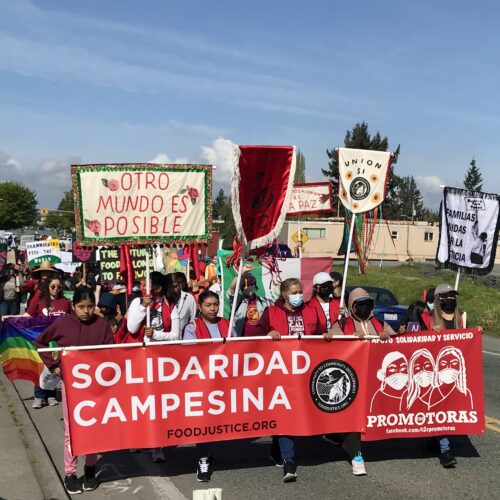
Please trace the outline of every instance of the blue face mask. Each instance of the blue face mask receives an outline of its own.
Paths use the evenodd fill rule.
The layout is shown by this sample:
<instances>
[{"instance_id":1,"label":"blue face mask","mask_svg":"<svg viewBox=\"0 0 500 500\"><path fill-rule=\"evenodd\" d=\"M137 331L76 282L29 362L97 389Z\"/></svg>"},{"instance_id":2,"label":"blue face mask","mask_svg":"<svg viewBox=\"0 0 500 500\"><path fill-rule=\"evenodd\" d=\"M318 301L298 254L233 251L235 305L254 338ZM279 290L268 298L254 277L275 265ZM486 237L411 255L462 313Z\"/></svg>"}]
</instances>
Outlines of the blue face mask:
<instances>
[{"instance_id":1,"label":"blue face mask","mask_svg":"<svg viewBox=\"0 0 500 500\"><path fill-rule=\"evenodd\" d=\"M303 303L304 301L303 294L293 294L295 295L290 295L288 300L292 306L292 307L296 308L300 307Z\"/></svg>"},{"instance_id":2,"label":"blue face mask","mask_svg":"<svg viewBox=\"0 0 500 500\"><path fill-rule=\"evenodd\" d=\"M427 306L431 312L432 310L433 312L434 307L434 303L431 303L427 302Z\"/></svg>"}]
</instances>

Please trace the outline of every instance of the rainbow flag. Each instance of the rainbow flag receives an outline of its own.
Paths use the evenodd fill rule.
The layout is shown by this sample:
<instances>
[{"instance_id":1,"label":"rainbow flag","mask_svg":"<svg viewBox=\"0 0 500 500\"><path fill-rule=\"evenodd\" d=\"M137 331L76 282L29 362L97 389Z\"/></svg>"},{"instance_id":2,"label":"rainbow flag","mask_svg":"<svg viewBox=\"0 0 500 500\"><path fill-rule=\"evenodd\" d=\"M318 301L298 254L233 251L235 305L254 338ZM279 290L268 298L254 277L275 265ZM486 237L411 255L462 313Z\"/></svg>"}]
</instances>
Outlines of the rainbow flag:
<instances>
[{"instance_id":1,"label":"rainbow flag","mask_svg":"<svg viewBox=\"0 0 500 500\"><path fill-rule=\"evenodd\" d=\"M52 317L38 316L40 317L18 317L8 318L4 320L0 331L0 360L5 374L8 379L12 381L18 379L28 380L38 385L40 375L43 369L43 363L34 345L34 341L42 332L45 328L54 322L58 318Z\"/></svg>"}]
</instances>

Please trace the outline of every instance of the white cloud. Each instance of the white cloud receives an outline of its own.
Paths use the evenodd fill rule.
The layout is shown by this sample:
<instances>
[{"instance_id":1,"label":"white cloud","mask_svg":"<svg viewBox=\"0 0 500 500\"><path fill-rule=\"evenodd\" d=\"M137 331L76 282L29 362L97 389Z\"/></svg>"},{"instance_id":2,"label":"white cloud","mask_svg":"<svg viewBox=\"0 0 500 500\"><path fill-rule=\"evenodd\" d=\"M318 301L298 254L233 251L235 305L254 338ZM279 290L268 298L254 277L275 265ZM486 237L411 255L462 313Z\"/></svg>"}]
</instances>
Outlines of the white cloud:
<instances>
[{"instance_id":1,"label":"white cloud","mask_svg":"<svg viewBox=\"0 0 500 500\"><path fill-rule=\"evenodd\" d=\"M16 160L4 151L0 151L0 172L2 172L2 175L7 175L11 176L16 174L19 170L21 166L20 162Z\"/></svg>"},{"instance_id":2,"label":"white cloud","mask_svg":"<svg viewBox=\"0 0 500 500\"><path fill-rule=\"evenodd\" d=\"M217 167L214 172L214 180L224 184L230 184L234 166L234 147L237 145L230 140L222 137L219 137L212 142L211 146L202 146L200 156L210 164Z\"/></svg>"},{"instance_id":3,"label":"white cloud","mask_svg":"<svg viewBox=\"0 0 500 500\"><path fill-rule=\"evenodd\" d=\"M442 186L447 183L441 179L437 176L433 175L429 175L425 176L415 176L415 180L418 186L422 193L424 201L425 207L435 210L439 208L439 205L442 198Z\"/></svg>"},{"instance_id":4,"label":"white cloud","mask_svg":"<svg viewBox=\"0 0 500 500\"><path fill-rule=\"evenodd\" d=\"M188 159L184 157L177 158L173 160L167 155L163 153L160 153L154 157L149 163L170 164L185 164L189 163Z\"/></svg>"}]
</instances>

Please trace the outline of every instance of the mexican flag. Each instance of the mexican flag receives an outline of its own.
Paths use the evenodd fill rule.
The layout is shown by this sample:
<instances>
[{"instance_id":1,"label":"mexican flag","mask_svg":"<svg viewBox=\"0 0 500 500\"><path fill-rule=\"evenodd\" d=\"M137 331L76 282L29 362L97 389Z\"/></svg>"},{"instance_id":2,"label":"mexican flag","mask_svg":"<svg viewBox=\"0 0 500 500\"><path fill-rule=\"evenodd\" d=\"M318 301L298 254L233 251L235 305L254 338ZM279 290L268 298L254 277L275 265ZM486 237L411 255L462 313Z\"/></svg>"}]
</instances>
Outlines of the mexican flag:
<instances>
[{"instance_id":1,"label":"mexican flag","mask_svg":"<svg viewBox=\"0 0 500 500\"><path fill-rule=\"evenodd\" d=\"M319 258L294 258L279 260L277 262L278 272L272 275L269 269L259 263L247 262L253 266L252 273L256 278L259 296L263 296L274 301L279 297L279 293L280 283L288 278L297 278L301 280L304 288L304 298L307 302L312 293L312 282L314 275L320 272L330 272L332 261L331 257L321 257ZM232 281L237 275L237 270L233 268L226 268L226 259L233 253L230 251L219 250L217 253L223 292L222 296L223 306L223 316L229 319L231 306L226 299L226 294Z\"/></svg>"}]
</instances>

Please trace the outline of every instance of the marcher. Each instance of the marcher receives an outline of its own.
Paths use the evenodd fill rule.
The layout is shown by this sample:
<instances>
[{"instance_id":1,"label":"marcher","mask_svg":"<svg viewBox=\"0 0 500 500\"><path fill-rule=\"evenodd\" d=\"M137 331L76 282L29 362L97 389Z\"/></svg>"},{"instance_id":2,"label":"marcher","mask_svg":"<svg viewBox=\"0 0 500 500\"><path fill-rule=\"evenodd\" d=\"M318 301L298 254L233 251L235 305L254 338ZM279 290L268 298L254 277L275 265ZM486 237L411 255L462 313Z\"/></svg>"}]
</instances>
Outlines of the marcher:
<instances>
[{"instance_id":1,"label":"marcher","mask_svg":"<svg viewBox=\"0 0 500 500\"><path fill-rule=\"evenodd\" d=\"M193 295L183 290L182 287L183 280L180 275L182 274L185 281L185 274L180 272L178 273L171 273L166 275L168 296L167 297L168 301L174 303L179 317L179 329L181 337L186 325L195 319L197 311L196 302Z\"/></svg>"},{"instance_id":2,"label":"marcher","mask_svg":"<svg viewBox=\"0 0 500 500\"><path fill-rule=\"evenodd\" d=\"M274 340L280 340L281 336L292 335L321 335L323 331L315 310L304 305L302 284L300 280L295 278L289 278L282 282L280 288L280 297L274 305L268 307L263 313L256 332L258 336L268 335ZM293 482L297 480L297 465L295 461L294 440L293 436L273 436L270 453L270 457L278 467L283 467L283 483Z\"/></svg>"},{"instance_id":3,"label":"marcher","mask_svg":"<svg viewBox=\"0 0 500 500\"><path fill-rule=\"evenodd\" d=\"M198 304L201 316L190 323L185 327L183 338L185 340L219 338L227 338L229 331L229 321L218 316L219 304L219 299L216 293L206 290L199 295ZM197 471L197 480L200 482L210 482L213 470L213 458L208 443L197 443L198 460Z\"/></svg>"},{"instance_id":4,"label":"marcher","mask_svg":"<svg viewBox=\"0 0 500 500\"><path fill-rule=\"evenodd\" d=\"M328 332L335 321L338 319L340 303L340 298L334 296L334 291L335 289L333 279L329 273L321 272L315 275L313 279L313 295L307 305L315 311L322 328L323 333Z\"/></svg>"},{"instance_id":5,"label":"marcher","mask_svg":"<svg viewBox=\"0 0 500 500\"><path fill-rule=\"evenodd\" d=\"M145 295L144 297L134 299L129 308L127 314L127 329L132 335L137 334L137 341L143 340L147 343L157 341L174 341L180 339L179 315L174 302L167 299L167 296L171 296L171 291L168 290L166 277L158 272L151 272L151 295ZM162 448L154 448L152 451L152 460L155 462L162 462L166 460ZM148 305L150 308L150 326L146 326L146 318Z\"/></svg>"},{"instance_id":6,"label":"marcher","mask_svg":"<svg viewBox=\"0 0 500 500\"><path fill-rule=\"evenodd\" d=\"M62 316L70 314L72 310L72 306L71 301L64 296L61 282L59 277L51 277L41 283L40 293L37 300L32 300L27 310L26 314L33 317L40 316Z\"/></svg>"},{"instance_id":7,"label":"marcher","mask_svg":"<svg viewBox=\"0 0 500 500\"><path fill-rule=\"evenodd\" d=\"M427 309L426 303L418 300L412 303L408 308L404 318L401 324L399 329L399 333L411 332L427 330L427 326L424 320L423 316Z\"/></svg>"},{"instance_id":8,"label":"marcher","mask_svg":"<svg viewBox=\"0 0 500 500\"><path fill-rule=\"evenodd\" d=\"M253 266L248 264L244 264L240 284L240 293L237 294L234 321L236 335L240 337L249 337L257 335L258 323L264 312L272 303L271 301L258 295L258 288L255 276L252 274ZM231 283L227 292L227 296L228 302L232 305L236 293L235 292L237 277L235 277Z\"/></svg>"},{"instance_id":9,"label":"marcher","mask_svg":"<svg viewBox=\"0 0 500 500\"><path fill-rule=\"evenodd\" d=\"M62 317L48 327L44 331L35 341L35 347L40 348L47 348L52 340L60 347L98 345L114 343L110 326L105 319L99 317L94 314L96 305L94 293L89 287L81 287L75 291L73 299L73 312L68 316ZM96 489L99 483L95 472L95 465L97 461L97 454L90 454L86 456L84 471L83 489L76 475L77 457L72 455L70 451L70 440L68 410L64 382L62 381L62 397L64 424L64 470L65 474L64 483L66 490L71 494L75 494ZM60 359L60 352L55 360L52 352L44 352L39 354L47 367L53 374L61 376Z\"/></svg>"},{"instance_id":10,"label":"marcher","mask_svg":"<svg viewBox=\"0 0 500 500\"><path fill-rule=\"evenodd\" d=\"M360 288L355 288L350 292L348 300L348 309L349 315L345 320L337 321L333 324L332 331L333 335L354 335L362 338L367 335L376 335L385 340L395 333L388 323L380 323L374 316L374 301L364 289Z\"/></svg>"},{"instance_id":11,"label":"marcher","mask_svg":"<svg viewBox=\"0 0 500 500\"><path fill-rule=\"evenodd\" d=\"M6 269L4 274L0 278L0 319L4 316L14 316L20 314L21 294L21 286L23 282L22 276L14 266L11 266Z\"/></svg>"}]
</instances>

